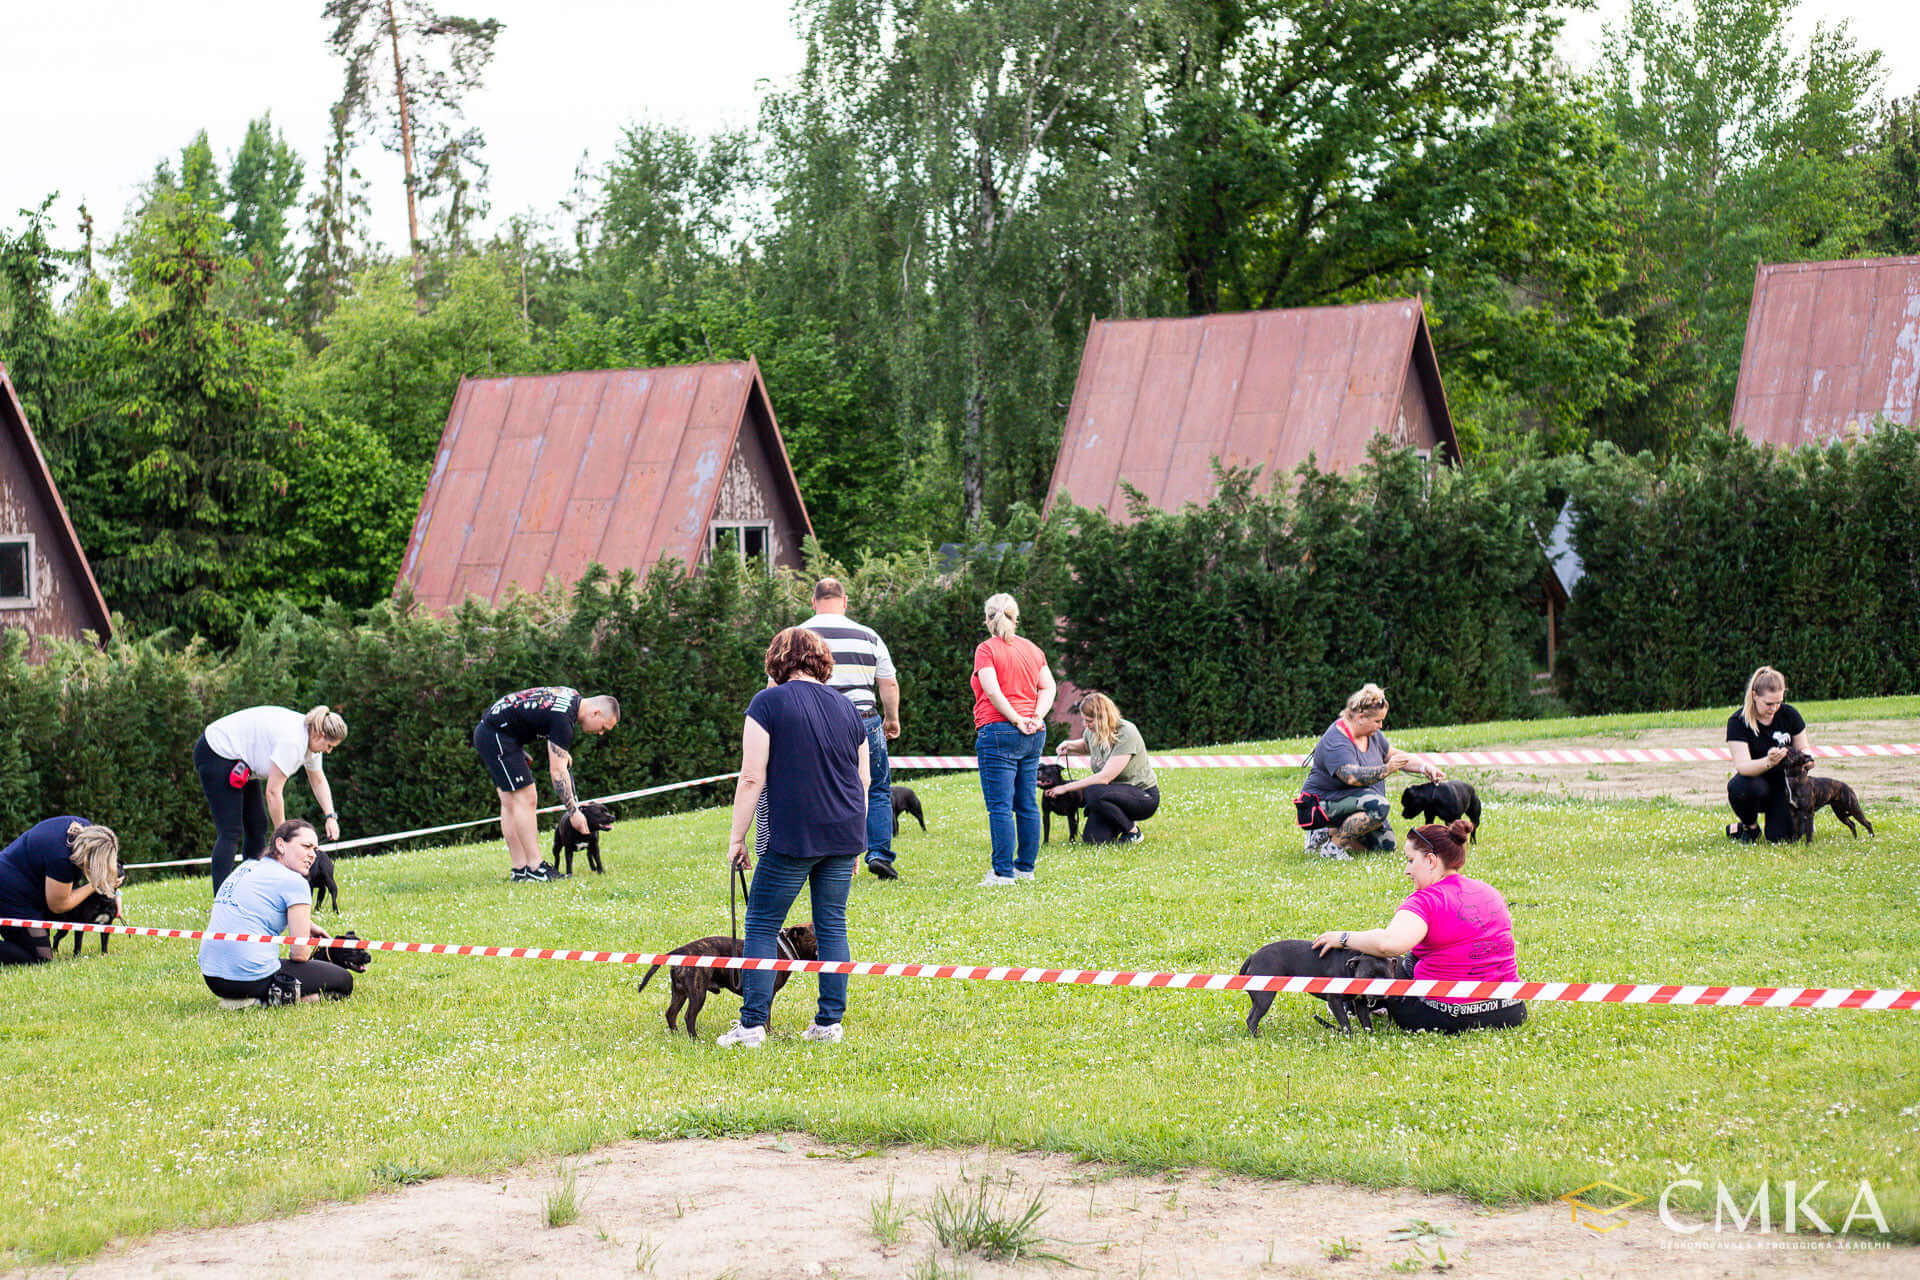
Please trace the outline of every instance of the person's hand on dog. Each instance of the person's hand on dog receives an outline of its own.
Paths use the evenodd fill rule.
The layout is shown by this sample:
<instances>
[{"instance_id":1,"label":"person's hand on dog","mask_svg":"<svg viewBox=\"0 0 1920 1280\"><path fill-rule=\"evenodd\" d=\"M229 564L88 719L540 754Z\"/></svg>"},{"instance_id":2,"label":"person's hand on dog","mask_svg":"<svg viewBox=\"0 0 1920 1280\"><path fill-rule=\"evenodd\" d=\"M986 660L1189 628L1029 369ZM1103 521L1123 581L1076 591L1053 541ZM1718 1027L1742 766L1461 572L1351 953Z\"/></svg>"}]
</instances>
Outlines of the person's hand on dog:
<instances>
[{"instance_id":1,"label":"person's hand on dog","mask_svg":"<svg viewBox=\"0 0 1920 1280\"><path fill-rule=\"evenodd\" d=\"M1446 781L1446 775L1443 769L1433 763L1428 763L1422 766L1422 770L1428 780L1436 783Z\"/></svg>"},{"instance_id":2,"label":"person's hand on dog","mask_svg":"<svg viewBox=\"0 0 1920 1280\"><path fill-rule=\"evenodd\" d=\"M583 836L590 834L590 827L586 816L583 810L577 808L569 816L569 821L574 830Z\"/></svg>"},{"instance_id":3,"label":"person's hand on dog","mask_svg":"<svg viewBox=\"0 0 1920 1280\"><path fill-rule=\"evenodd\" d=\"M1783 747L1773 747L1767 754L1765 758L1767 763L1770 768L1778 764L1786 756L1788 748Z\"/></svg>"},{"instance_id":4,"label":"person's hand on dog","mask_svg":"<svg viewBox=\"0 0 1920 1280\"><path fill-rule=\"evenodd\" d=\"M1318 954L1325 955L1328 951L1343 947L1345 934L1341 931L1327 931L1314 938L1309 945L1313 947Z\"/></svg>"}]
</instances>

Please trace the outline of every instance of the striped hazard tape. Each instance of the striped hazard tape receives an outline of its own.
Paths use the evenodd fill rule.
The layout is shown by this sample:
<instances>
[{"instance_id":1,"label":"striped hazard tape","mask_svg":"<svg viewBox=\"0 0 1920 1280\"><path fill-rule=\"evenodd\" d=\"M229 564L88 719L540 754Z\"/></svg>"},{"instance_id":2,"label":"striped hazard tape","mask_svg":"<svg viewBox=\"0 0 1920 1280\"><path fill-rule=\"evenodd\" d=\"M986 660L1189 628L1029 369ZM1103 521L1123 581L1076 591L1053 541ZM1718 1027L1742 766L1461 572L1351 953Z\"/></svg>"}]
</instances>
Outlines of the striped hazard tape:
<instances>
[{"instance_id":1,"label":"striped hazard tape","mask_svg":"<svg viewBox=\"0 0 1920 1280\"><path fill-rule=\"evenodd\" d=\"M287 936L0 918L0 927L83 931L168 939L213 940L282 945L324 945L390 952L643 966L662 965L894 978L931 978L1137 989L1249 991L1318 995L1418 996L1479 1001L1501 999L1562 1002L1819 1009L1911 1010L1920 1008L1920 991L1891 988L1822 988L1560 982L1501 982L1265 976L910 963L808 961L662 953L613 952L464 944L294 938Z\"/></svg>"},{"instance_id":2,"label":"striped hazard tape","mask_svg":"<svg viewBox=\"0 0 1920 1280\"><path fill-rule=\"evenodd\" d=\"M1517 765L1548 765L1729 763L1725 748L1699 747L1667 748L1561 749L1419 752L1420 758L1451 767L1483 767ZM1298 768L1308 762L1306 754L1282 753L1243 755L1150 754L1154 768ZM1814 746L1810 753L1817 758L1887 758L1920 757L1920 743ZM971 756L890 756L890 769L976 769L977 759ZM1086 762L1080 757L1047 757L1047 761L1068 764Z\"/></svg>"}]
</instances>

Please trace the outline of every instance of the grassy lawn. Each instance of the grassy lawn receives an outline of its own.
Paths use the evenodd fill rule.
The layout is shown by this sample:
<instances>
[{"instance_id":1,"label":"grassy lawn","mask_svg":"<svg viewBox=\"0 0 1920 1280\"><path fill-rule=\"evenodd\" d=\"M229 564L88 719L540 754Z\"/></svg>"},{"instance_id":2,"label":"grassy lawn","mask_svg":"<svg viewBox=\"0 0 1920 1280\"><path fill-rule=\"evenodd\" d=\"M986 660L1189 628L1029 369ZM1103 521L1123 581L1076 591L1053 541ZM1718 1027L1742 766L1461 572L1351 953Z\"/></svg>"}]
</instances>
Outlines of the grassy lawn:
<instances>
[{"instance_id":1,"label":"grassy lawn","mask_svg":"<svg viewBox=\"0 0 1920 1280\"><path fill-rule=\"evenodd\" d=\"M1462 1037L1336 1036L1313 1023L1319 1001L1282 996L1256 1041L1244 1033L1245 996L856 978L841 1047L802 1044L812 982L796 980L775 1005L774 1036L763 1053L722 1053L710 1045L738 1008L725 993L708 1002L700 1045L666 1034L662 982L636 996L637 973L610 966L380 955L347 1005L222 1013L199 980L190 943L115 939L112 954L0 974L1 1258L16 1262L85 1256L116 1236L255 1219L438 1174L479 1172L620 1139L798 1129L846 1143L914 1142L1044 1148L1139 1166L1205 1164L1250 1174L1459 1192L1486 1201L1545 1200L1600 1178L1652 1196L1689 1166L1708 1191L1674 1206L1709 1215L1715 1178L1751 1199L1762 1179L1831 1183L1813 1202L1835 1227L1867 1178L1895 1233L1920 1239L1920 1014L1540 1005L1518 1032ZM1525 978L1920 987L1919 839L1912 809L1876 807L1877 838L1852 841L1828 822L1812 848L1738 848L1720 836L1719 815L1662 804L1553 801L1489 791L1485 830L1467 869L1500 887L1514 909ZM932 831L902 833L900 883L858 879L851 908L855 958L1230 971L1264 941L1385 922L1407 887L1398 860L1307 861L1290 818L1299 771L1171 771L1145 845L1098 850L1053 843L1033 885L983 890L985 820L971 775L917 782ZM553 885L508 885L498 842L341 862L345 925L374 938L655 950L727 928L724 809L624 823L605 841L610 874ZM1724 720L1723 711L1407 733L1408 745L1458 746ZM136 924L202 927L205 881L137 885L129 900ZM1857 718L1920 715L1920 698L1843 704ZM1843 713L1807 706L1816 727Z\"/></svg>"}]
</instances>

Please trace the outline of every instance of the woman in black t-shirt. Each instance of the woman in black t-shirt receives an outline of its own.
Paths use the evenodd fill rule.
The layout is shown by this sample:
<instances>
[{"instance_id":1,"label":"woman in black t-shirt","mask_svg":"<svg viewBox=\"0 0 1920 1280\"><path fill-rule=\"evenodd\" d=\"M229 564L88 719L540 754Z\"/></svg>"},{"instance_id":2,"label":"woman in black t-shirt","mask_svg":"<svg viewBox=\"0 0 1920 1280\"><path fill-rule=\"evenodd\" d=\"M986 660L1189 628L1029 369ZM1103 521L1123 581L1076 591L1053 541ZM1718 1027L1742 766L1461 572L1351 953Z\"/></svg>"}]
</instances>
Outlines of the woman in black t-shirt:
<instances>
[{"instance_id":1,"label":"woman in black t-shirt","mask_svg":"<svg viewBox=\"0 0 1920 1280\"><path fill-rule=\"evenodd\" d=\"M1794 824L1782 761L1789 749L1809 750L1804 719L1796 709L1784 703L1785 681L1780 672L1763 665L1750 676L1741 710L1728 718L1726 738L1735 772L1728 784L1728 800L1738 820L1727 828L1729 837L1751 844L1761 835L1760 816L1765 814L1765 836L1770 843L1791 840Z\"/></svg>"}]
</instances>

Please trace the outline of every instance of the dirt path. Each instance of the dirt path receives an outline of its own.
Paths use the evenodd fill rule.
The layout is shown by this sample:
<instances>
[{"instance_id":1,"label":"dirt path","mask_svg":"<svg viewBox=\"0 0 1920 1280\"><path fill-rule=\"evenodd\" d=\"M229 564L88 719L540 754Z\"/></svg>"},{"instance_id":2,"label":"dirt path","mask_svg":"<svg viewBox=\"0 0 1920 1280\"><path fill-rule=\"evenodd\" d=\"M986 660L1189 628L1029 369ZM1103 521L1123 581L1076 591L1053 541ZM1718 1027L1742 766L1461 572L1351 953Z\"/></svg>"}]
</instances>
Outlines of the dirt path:
<instances>
[{"instance_id":1,"label":"dirt path","mask_svg":"<svg viewBox=\"0 0 1920 1280\"><path fill-rule=\"evenodd\" d=\"M1600 1235L1574 1223L1563 1205L1488 1210L1453 1197L1252 1180L1193 1171L1160 1177L1134 1176L1056 1156L899 1148L868 1152L826 1147L803 1135L754 1139L624 1143L581 1158L579 1220L557 1229L545 1226L545 1205L558 1183L552 1164L485 1179L445 1178L354 1204L328 1206L285 1220L230 1229L163 1234L86 1264L19 1273L37 1280L142 1277L251 1280L280 1275L346 1274L362 1280L392 1277L658 1277L662 1280L785 1280L970 1275L975 1280L1052 1275L1124 1276L1138 1280L1377 1276L1417 1255L1415 1243L1388 1237L1414 1219L1453 1230L1422 1245L1430 1262L1444 1249L1454 1276L1532 1280L1536 1277L1911 1276L1920 1270L1920 1248L1832 1249L1825 1238L1670 1232L1648 1205L1628 1211L1626 1226ZM985 1177L1012 1186L1020 1206L1042 1193L1047 1246L1080 1271L938 1254L942 1272L925 1269L936 1248L926 1214L937 1192L969 1191ZM874 1208L890 1191L903 1225L899 1242L884 1245L873 1231ZM1343 1240L1358 1250L1343 1262L1326 1255Z\"/></svg>"},{"instance_id":2,"label":"dirt path","mask_svg":"<svg viewBox=\"0 0 1920 1280\"><path fill-rule=\"evenodd\" d=\"M1684 805L1724 808L1730 765L1723 763L1534 766L1491 769L1458 768L1453 773L1487 790L1541 792L1580 798L1609 799L1666 797ZM1920 804L1920 757L1878 759L1820 759L1815 775L1838 778L1855 788L1868 815L1877 825L1876 807L1886 801ZM1689 729L1656 729L1595 739L1553 739L1500 744L1502 749L1586 749L1720 746L1721 732ZM1920 742L1920 720L1859 720L1830 726L1812 725L1809 735L1815 746ZM1823 810L1816 821L1844 837L1845 831Z\"/></svg>"}]
</instances>

